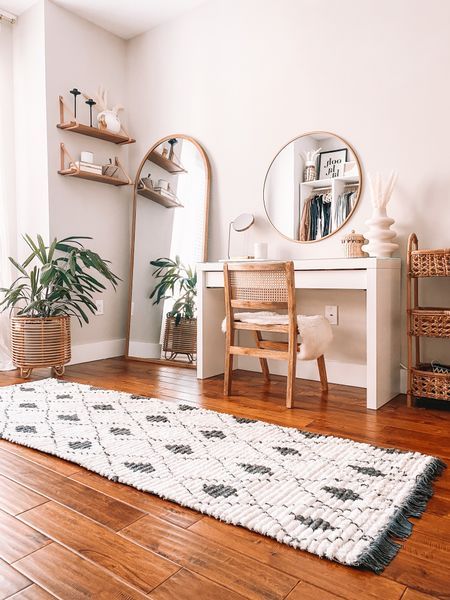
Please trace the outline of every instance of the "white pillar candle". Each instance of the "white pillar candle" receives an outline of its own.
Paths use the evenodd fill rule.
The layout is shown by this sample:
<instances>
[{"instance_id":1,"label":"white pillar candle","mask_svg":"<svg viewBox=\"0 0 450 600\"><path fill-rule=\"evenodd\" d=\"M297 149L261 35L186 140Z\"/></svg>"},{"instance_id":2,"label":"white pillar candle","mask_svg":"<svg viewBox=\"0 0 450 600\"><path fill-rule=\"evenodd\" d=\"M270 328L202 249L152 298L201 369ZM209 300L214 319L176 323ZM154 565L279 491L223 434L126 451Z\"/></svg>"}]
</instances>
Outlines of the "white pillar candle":
<instances>
[{"instance_id":1,"label":"white pillar candle","mask_svg":"<svg viewBox=\"0 0 450 600\"><path fill-rule=\"evenodd\" d=\"M88 151L81 151L80 157L82 162L91 163L91 165L94 161L94 156L92 152Z\"/></svg>"},{"instance_id":2,"label":"white pillar candle","mask_svg":"<svg viewBox=\"0 0 450 600\"><path fill-rule=\"evenodd\" d=\"M267 259L268 251L268 244L265 242L256 242L254 245L254 255L255 259Z\"/></svg>"}]
</instances>

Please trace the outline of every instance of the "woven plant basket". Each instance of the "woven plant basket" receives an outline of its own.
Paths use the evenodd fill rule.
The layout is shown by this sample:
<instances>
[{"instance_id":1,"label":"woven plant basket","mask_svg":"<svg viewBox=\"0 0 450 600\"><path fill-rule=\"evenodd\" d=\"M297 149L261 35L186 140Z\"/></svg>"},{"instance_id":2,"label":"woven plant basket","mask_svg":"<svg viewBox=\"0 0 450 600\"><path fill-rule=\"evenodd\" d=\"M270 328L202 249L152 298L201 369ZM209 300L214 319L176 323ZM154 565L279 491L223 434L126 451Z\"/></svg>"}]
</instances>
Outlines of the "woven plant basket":
<instances>
[{"instance_id":1,"label":"woven plant basket","mask_svg":"<svg viewBox=\"0 0 450 600\"><path fill-rule=\"evenodd\" d=\"M434 373L430 364L421 364L416 368L412 368L412 387L411 392L414 397L422 397L450 401L450 374L446 373Z\"/></svg>"},{"instance_id":2,"label":"woven plant basket","mask_svg":"<svg viewBox=\"0 0 450 600\"><path fill-rule=\"evenodd\" d=\"M165 328L163 346L163 350L167 359L172 360L179 354L185 354L192 363L197 350L197 319L190 319L182 318L177 326L175 317L167 316L165 323Z\"/></svg>"},{"instance_id":3,"label":"woven plant basket","mask_svg":"<svg viewBox=\"0 0 450 600\"><path fill-rule=\"evenodd\" d=\"M65 364L71 360L71 341L70 316L55 316L46 318L16 317L11 318L11 335L12 357L13 362L20 370L22 376L28 377L34 368L47 367L53 367L58 375L63 374Z\"/></svg>"},{"instance_id":4,"label":"woven plant basket","mask_svg":"<svg viewBox=\"0 0 450 600\"><path fill-rule=\"evenodd\" d=\"M450 338L450 309L432 308L420 308L411 310L411 331L412 335L417 336L435 337Z\"/></svg>"},{"instance_id":5,"label":"woven plant basket","mask_svg":"<svg viewBox=\"0 0 450 600\"><path fill-rule=\"evenodd\" d=\"M439 249L435 250L412 250L410 256L410 277L427 277L450 276L450 249Z\"/></svg>"}]
</instances>

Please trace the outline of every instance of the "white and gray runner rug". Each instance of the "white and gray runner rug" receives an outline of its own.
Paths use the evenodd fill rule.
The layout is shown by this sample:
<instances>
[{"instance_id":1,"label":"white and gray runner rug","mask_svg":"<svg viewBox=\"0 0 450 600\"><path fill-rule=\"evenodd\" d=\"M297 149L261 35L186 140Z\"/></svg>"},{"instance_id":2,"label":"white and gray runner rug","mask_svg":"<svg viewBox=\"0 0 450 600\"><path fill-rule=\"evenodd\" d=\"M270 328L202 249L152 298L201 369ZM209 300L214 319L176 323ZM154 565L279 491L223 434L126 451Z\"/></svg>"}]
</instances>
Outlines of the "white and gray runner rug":
<instances>
[{"instance_id":1,"label":"white and gray runner rug","mask_svg":"<svg viewBox=\"0 0 450 600\"><path fill-rule=\"evenodd\" d=\"M413 530L409 518L421 516L432 493L431 482L446 466L440 459L418 453L382 448L337 437L323 435L202 409L190 403L165 401L53 379L0 388L0 437L69 460L110 479L133 486L235 525L242 526L292 546L347 565L368 568L380 573L401 548L397 540L406 538Z\"/></svg>"}]
</instances>

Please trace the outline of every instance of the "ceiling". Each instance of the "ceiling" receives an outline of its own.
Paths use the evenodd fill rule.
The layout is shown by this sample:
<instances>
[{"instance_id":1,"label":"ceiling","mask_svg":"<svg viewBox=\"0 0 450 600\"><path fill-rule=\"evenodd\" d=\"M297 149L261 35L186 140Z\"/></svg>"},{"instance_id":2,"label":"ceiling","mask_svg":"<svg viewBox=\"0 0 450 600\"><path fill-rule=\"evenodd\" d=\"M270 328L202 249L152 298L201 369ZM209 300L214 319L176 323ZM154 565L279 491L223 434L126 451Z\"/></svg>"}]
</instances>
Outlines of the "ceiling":
<instances>
[{"instance_id":1,"label":"ceiling","mask_svg":"<svg viewBox=\"0 0 450 600\"><path fill-rule=\"evenodd\" d=\"M58 5L125 39L129 39L193 9L207 0L132 0L128 2L121 0L52 0ZM0 0L0 8L17 15L19 15L29 8L37 0Z\"/></svg>"}]
</instances>

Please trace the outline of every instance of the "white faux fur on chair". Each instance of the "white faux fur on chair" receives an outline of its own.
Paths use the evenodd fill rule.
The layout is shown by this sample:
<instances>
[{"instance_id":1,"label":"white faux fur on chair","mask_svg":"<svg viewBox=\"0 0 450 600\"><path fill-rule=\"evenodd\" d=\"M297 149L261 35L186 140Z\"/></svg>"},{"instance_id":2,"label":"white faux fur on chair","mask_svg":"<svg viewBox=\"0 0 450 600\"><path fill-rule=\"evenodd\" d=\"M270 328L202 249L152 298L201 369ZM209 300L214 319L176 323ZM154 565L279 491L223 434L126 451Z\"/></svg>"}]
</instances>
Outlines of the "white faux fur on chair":
<instances>
[{"instance_id":1,"label":"white faux fur on chair","mask_svg":"<svg viewBox=\"0 0 450 600\"><path fill-rule=\"evenodd\" d=\"M333 338L332 328L328 320L324 317L320 315L298 315L297 317L300 340L300 349L297 356L299 360L313 360L323 355ZM234 319L243 322L262 325L271 324L288 324L288 316L272 312L263 311L259 312L243 312L234 314ZM222 323L222 331L226 332L226 318Z\"/></svg>"}]
</instances>

